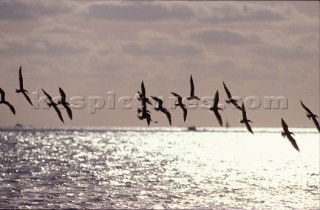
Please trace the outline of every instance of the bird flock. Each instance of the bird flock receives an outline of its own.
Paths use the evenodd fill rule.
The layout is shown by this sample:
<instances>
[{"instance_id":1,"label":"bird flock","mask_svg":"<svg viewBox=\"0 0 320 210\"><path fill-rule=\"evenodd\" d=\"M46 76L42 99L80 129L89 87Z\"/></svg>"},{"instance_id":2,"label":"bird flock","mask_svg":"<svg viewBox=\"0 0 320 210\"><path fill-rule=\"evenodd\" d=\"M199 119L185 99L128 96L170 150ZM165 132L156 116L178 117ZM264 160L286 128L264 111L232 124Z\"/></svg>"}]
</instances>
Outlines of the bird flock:
<instances>
[{"instance_id":1,"label":"bird flock","mask_svg":"<svg viewBox=\"0 0 320 210\"><path fill-rule=\"evenodd\" d=\"M141 107L137 109L138 115L137 114L138 119L142 120L146 120L148 125L153 121L151 117L151 112L147 108L147 104L152 105L151 101L149 99L146 95L146 92L143 80L141 86L141 91L142 92L138 91L138 99L141 103ZM240 123L245 125L247 129L250 133L254 134L251 127L249 123L253 123L247 116L246 110L243 101L240 107L239 101L234 98L224 82L223 81L223 86L227 96L226 104L232 104L236 108L241 111L242 115L242 120L241 118ZM213 101L213 105L209 109L209 111L213 112L220 126L223 126L222 118L219 112L220 110L223 111L223 109L219 107L219 93L217 89ZM289 140L293 147L298 151L300 151L295 139L293 137L294 133L290 132L288 126L285 121L281 117L281 124L283 128L281 135ZM156 111L160 111L164 113L167 117L170 125L172 124L171 114L163 105L163 101L158 97L154 96L150 96L158 105L153 107ZM186 106L183 102L183 98L178 94L174 92L171 92L172 95L176 97L175 107L180 107L183 112L183 117L185 123L188 111ZM317 120L318 116L312 113L310 109L305 106L301 100L299 101L306 112L307 117L313 121L318 131L320 132L320 128L319 123ZM190 79L190 96L186 97L187 100L200 100L200 98L195 95L195 88L193 78L191 74ZM155 120L154 123L158 123Z\"/></svg>"},{"instance_id":2,"label":"bird flock","mask_svg":"<svg viewBox=\"0 0 320 210\"><path fill-rule=\"evenodd\" d=\"M149 127L151 122L158 123L157 121L153 121L151 117L151 112L147 108L148 104L154 107L155 111L159 112L159 111L166 115L167 118L170 125L172 125L172 121L170 112L164 106L163 100L158 97L154 96L150 96L156 103L157 106L154 106L146 95L146 91L145 88L143 80L141 86L141 92L137 90L138 94L138 99L141 103L141 107L137 109L138 114L137 116L139 120L146 120ZM43 89L42 90L46 97L48 102L46 102L49 107L54 109L60 119L64 124L64 120L61 112L58 106L62 106L66 111L68 116L72 121L72 111L69 104L66 99L66 95L62 88L59 86L60 97L60 101L54 102L52 97ZM234 98L224 82L223 81L223 86L227 96L226 104L231 104L236 108L242 112L242 118L239 123L245 124L248 131L253 134L252 128L249 123L253 122L247 118L245 107L243 101L240 107L239 101ZM219 112L224 110L219 107L219 93L217 89L214 97L212 106L209 109L210 112L213 112L220 126L223 126L222 118ZM282 136L287 138L295 149L298 151L300 151L295 139L293 137L293 133L289 131L288 126L282 117L281 119L281 123L283 130L281 133ZM29 97L28 92L24 87L21 65L19 71L19 89L16 89L16 93L20 94L21 93L30 105L34 106L33 105ZM183 113L184 123L186 120L188 111L186 106L183 102L183 98L178 94L174 92L171 92L172 95L176 97L175 107L180 107ZM320 126L318 120L317 121L318 116L313 113L309 108L305 106L303 102L300 100L301 105L306 112L306 116L313 121L313 122L320 133ZM0 89L0 105L2 104L7 105L13 114L15 115L16 113L14 106L9 102L5 99L5 93L1 87ZM192 76L191 74L190 79L190 96L186 97L187 100L200 100L200 98L195 95L195 88Z\"/></svg>"}]
</instances>

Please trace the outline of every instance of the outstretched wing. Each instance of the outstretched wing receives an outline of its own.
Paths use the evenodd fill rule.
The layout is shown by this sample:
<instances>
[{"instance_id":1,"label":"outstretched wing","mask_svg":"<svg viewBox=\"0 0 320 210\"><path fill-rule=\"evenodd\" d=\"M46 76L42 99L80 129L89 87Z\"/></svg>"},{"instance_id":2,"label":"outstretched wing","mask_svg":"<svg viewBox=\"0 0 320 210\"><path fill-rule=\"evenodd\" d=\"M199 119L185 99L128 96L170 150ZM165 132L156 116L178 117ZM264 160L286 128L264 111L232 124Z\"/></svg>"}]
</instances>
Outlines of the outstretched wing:
<instances>
[{"instance_id":1,"label":"outstretched wing","mask_svg":"<svg viewBox=\"0 0 320 210\"><path fill-rule=\"evenodd\" d=\"M223 124L221 116L219 112L217 111L219 110L214 110L214 113L217 119L219 124L220 124L221 127L223 127Z\"/></svg>"},{"instance_id":2,"label":"outstretched wing","mask_svg":"<svg viewBox=\"0 0 320 210\"><path fill-rule=\"evenodd\" d=\"M71 120L72 120L72 112L71 108L67 105L63 106L65 107L68 115Z\"/></svg>"},{"instance_id":3,"label":"outstretched wing","mask_svg":"<svg viewBox=\"0 0 320 210\"><path fill-rule=\"evenodd\" d=\"M20 65L19 74L19 82L20 90L23 90L23 83L22 70L21 66Z\"/></svg>"},{"instance_id":4,"label":"outstretched wing","mask_svg":"<svg viewBox=\"0 0 320 210\"><path fill-rule=\"evenodd\" d=\"M252 128L251 127L248 121L246 121L245 124L248 131L253 134Z\"/></svg>"},{"instance_id":5,"label":"outstretched wing","mask_svg":"<svg viewBox=\"0 0 320 210\"><path fill-rule=\"evenodd\" d=\"M245 120L245 122L247 118L246 113L245 107L243 101L242 103L242 107L240 108L242 112L243 120Z\"/></svg>"},{"instance_id":6,"label":"outstretched wing","mask_svg":"<svg viewBox=\"0 0 320 210\"><path fill-rule=\"evenodd\" d=\"M61 121L64 123L64 121L61 113L57 106L53 106L54 109L58 115Z\"/></svg>"},{"instance_id":7,"label":"outstretched wing","mask_svg":"<svg viewBox=\"0 0 320 210\"><path fill-rule=\"evenodd\" d=\"M182 97L179 95L173 92L171 92L172 94L180 100L181 99L182 101Z\"/></svg>"},{"instance_id":8,"label":"outstretched wing","mask_svg":"<svg viewBox=\"0 0 320 210\"><path fill-rule=\"evenodd\" d=\"M219 99L219 94L218 89L215 94L213 105L213 107L218 107Z\"/></svg>"},{"instance_id":9,"label":"outstretched wing","mask_svg":"<svg viewBox=\"0 0 320 210\"><path fill-rule=\"evenodd\" d=\"M66 98L66 95L64 91L59 87L59 91L61 96L61 98Z\"/></svg>"},{"instance_id":10,"label":"outstretched wing","mask_svg":"<svg viewBox=\"0 0 320 210\"><path fill-rule=\"evenodd\" d=\"M52 102L52 98L47 92L42 89L43 92L49 100L51 102Z\"/></svg>"},{"instance_id":11,"label":"outstretched wing","mask_svg":"<svg viewBox=\"0 0 320 210\"><path fill-rule=\"evenodd\" d=\"M223 81L223 85L226 93L228 97L228 98L232 98L232 96L230 92L224 82Z\"/></svg>"},{"instance_id":12,"label":"outstretched wing","mask_svg":"<svg viewBox=\"0 0 320 210\"><path fill-rule=\"evenodd\" d=\"M141 87L141 95L145 96L146 93L145 90L144 82L142 80Z\"/></svg>"},{"instance_id":13,"label":"outstretched wing","mask_svg":"<svg viewBox=\"0 0 320 210\"><path fill-rule=\"evenodd\" d=\"M191 74L190 81L190 96L194 96L194 84L193 79Z\"/></svg>"},{"instance_id":14,"label":"outstretched wing","mask_svg":"<svg viewBox=\"0 0 320 210\"><path fill-rule=\"evenodd\" d=\"M168 119L170 126L171 124L171 115L168 110L162 110L163 113L165 113Z\"/></svg>"},{"instance_id":15,"label":"outstretched wing","mask_svg":"<svg viewBox=\"0 0 320 210\"><path fill-rule=\"evenodd\" d=\"M294 138L289 134L288 136L287 134L288 139L291 143L294 148L298 151L300 152L299 148Z\"/></svg>"},{"instance_id":16,"label":"outstretched wing","mask_svg":"<svg viewBox=\"0 0 320 210\"><path fill-rule=\"evenodd\" d=\"M12 106L9 102L5 101L3 103L7 105L7 107L8 105L10 109L13 114L15 115L16 111L15 113L15 107L14 109L13 104Z\"/></svg>"},{"instance_id":17,"label":"outstretched wing","mask_svg":"<svg viewBox=\"0 0 320 210\"><path fill-rule=\"evenodd\" d=\"M186 107L182 106L180 106L183 111L183 115L184 121L185 123L187 116L187 111Z\"/></svg>"},{"instance_id":18,"label":"outstretched wing","mask_svg":"<svg viewBox=\"0 0 320 210\"><path fill-rule=\"evenodd\" d=\"M288 127L288 126L285 121L281 118L281 122L283 129L285 133L289 132Z\"/></svg>"},{"instance_id":19,"label":"outstretched wing","mask_svg":"<svg viewBox=\"0 0 320 210\"><path fill-rule=\"evenodd\" d=\"M312 117L312 119L318 131L320 132L320 126L318 121L316 117Z\"/></svg>"},{"instance_id":20,"label":"outstretched wing","mask_svg":"<svg viewBox=\"0 0 320 210\"><path fill-rule=\"evenodd\" d=\"M29 103L33 106L33 105L29 97L26 92L23 91L22 93Z\"/></svg>"},{"instance_id":21,"label":"outstretched wing","mask_svg":"<svg viewBox=\"0 0 320 210\"><path fill-rule=\"evenodd\" d=\"M5 101L5 93L1 87L0 90L1 97L0 101Z\"/></svg>"},{"instance_id":22,"label":"outstretched wing","mask_svg":"<svg viewBox=\"0 0 320 210\"><path fill-rule=\"evenodd\" d=\"M313 115L313 114L310 109L305 106L301 100L300 101L300 102L302 106L305 110L307 112L309 112L307 113Z\"/></svg>"},{"instance_id":23,"label":"outstretched wing","mask_svg":"<svg viewBox=\"0 0 320 210\"><path fill-rule=\"evenodd\" d=\"M150 97L155 100L158 104L158 108L162 108L163 106L163 102L160 98L153 96Z\"/></svg>"}]
</instances>

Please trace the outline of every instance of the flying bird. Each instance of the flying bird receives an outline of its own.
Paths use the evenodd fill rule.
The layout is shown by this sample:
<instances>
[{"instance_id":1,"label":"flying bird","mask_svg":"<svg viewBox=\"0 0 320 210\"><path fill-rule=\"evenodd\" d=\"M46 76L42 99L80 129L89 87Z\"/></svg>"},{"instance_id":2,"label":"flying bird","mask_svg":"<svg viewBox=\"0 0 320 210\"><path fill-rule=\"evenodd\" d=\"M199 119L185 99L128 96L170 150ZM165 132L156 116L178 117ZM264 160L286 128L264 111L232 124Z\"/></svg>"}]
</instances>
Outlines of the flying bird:
<instances>
[{"instance_id":1,"label":"flying bird","mask_svg":"<svg viewBox=\"0 0 320 210\"><path fill-rule=\"evenodd\" d=\"M226 93L228 97L228 100L227 98L226 103L230 104L231 102L237 109L241 110L241 108L238 103L237 100L233 99L231 94L224 82L223 81L223 85Z\"/></svg>"},{"instance_id":2,"label":"flying bird","mask_svg":"<svg viewBox=\"0 0 320 210\"><path fill-rule=\"evenodd\" d=\"M302 106L305 110L307 112L306 115L309 119L312 119L315 125L319 132L320 132L320 126L318 120L317 121L318 116L312 113L310 109L305 106L301 100L300 101Z\"/></svg>"},{"instance_id":3,"label":"flying bird","mask_svg":"<svg viewBox=\"0 0 320 210\"><path fill-rule=\"evenodd\" d=\"M176 104L175 102L175 107L179 106L183 111L184 122L186 121L187 115L187 109L185 104L183 104L182 99L183 98L179 95L173 92L170 92L176 97L177 97L178 100Z\"/></svg>"},{"instance_id":4,"label":"flying bird","mask_svg":"<svg viewBox=\"0 0 320 210\"><path fill-rule=\"evenodd\" d=\"M29 103L33 106L33 105L28 95L27 96L28 91L24 89L23 84L23 79L21 66L20 65L19 74L19 89L16 89L16 93L22 93Z\"/></svg>"},{"instance_id":5,"label":"flying bird","mask_svg":"<svg viewBox=\"0 0 320 210\"><path fill-rule=\"evenodd\" d=\"M153 96L150 97L155 100L158 104L158 107L153 108L157 111L160 111L164 113L164 115L165 113L167 117L170 125L171 125L171 115L167 109L163 107L163 101L157 97Z\"/></svg>"},{"instance_id":6,"label":"flying bird","mask_svg":"<svg viewBox=\"0 0 320 210\"><path fill-rule=\"evenodd\" d=\"M219 110L223 110L222 108L218 107L219 99L219 94L218 89L215 94L215 95L212 107L209 108L210 111L213 111L217 119L219 124L221 125L219 126L223 126L223 124L221 116L219 112Z\"/></svg>"},{"instance_id":7,"label":"flying bird","mask_svg":"<svg viewBox=\"0 0 320 210\"><path fill-rule=\"evenodd\" d=\"M239 122L241 123L245 123L246 127L249 132L253 134L253 132L249 123L250 121L252 124L252 121L247 119L246 112L243 101L242 104L242 110L241 108L242 112L242 117L243 119Z\"/></svg>"},{"instance_id":8,"label":"flying bird","mask_svg":"<svg viewBox=\"0 0 320 210\"><path fill-rule=\"evenodd\" d=\"M139 96L138 99L138 100L142 102L142 106L145 106L146 104L147 103L151 105L152 105L150 101L146 96L145 85L144 87L144 83L142 80L141 87L141 92L137 91Z\"/></svg>"},{"instance_id":9,"label":"flying bird","mask_svg":"<svg viewBox=\"0 0 320 210\"><path fill-rule=\"evenodd\" d=\"M11 104L7 101L5 99L5 92L1 89L3 88L0 88L0 92L1 96L0 100L0 104L4 104L8 106L13 114L15 115L15 109L12 104Z\"/></svg>"},{"instance_id":10,"label":"flying bird","mask_svg":"<svg viewBox=\"0 0 320 210\"><path fill-rule=\"evenodd\" d=\"M49 101L49 104L47 101L47 103L49 107L53 107L56 112L58 115L61 121L64 123L64 121L61 113L59 109L57 104L53 101L52 97L42 89L43 92L46 96Z\"/></svg>"},{"instance_id":11,"label":"flying bird","mask_svg":"<svg viewBox=\"0 0 320 210\"><path fill-rule=\"evenodd\" d=\"M189 100L195 99L199 100L201 99L197 97L197 95L196 97L194 93L195 91L193 79L191 74L190 81L190 96L186 98Z\"/></svg>"},{"instance_id":12,"label":"flying bird","mask_svg":"<svg viewBox=\"0 0 320 210\"><path fill-rule=\"evenodd\" d=\"M281 123L283 128L283 132L282 130L281 134L284 138L287 137L289 141L290 141L292 145L296 150L300 152L299 148L295 140L295 139L291 136L295 134L293 133L288 130L288 126L285 121L281 118Z\"/></svg>"},{"instance_id":13,"label":"flying bird","mask_svg":"<svg viewBox=\"0 0 320 210\"><path fill-rule=\"evenodd\" d=\"M57 104L61 105L65 108L70 119L72 120L72 111L70 107L70 105L66 100L66 95L64 91L59 87L59 91L61 96L61 98L62 99L58 100Z\"/></svg>"},{"instance_id":14,"label":"flying bird","mask_svg":"<svg viewBox=\"0 0 320 210\"><path fill-rule=\"evenodd\" d=\"M147 106L143 106L142 108L138 108L138 114L140 114L142 115L137 117L141 120L142 120L146 119L147 121L148 126L149 126L151 121L152 121L151 117L150 112L151 111L147 110ZM154 123L157 123L155 120Z\"/></svg>"}]
</instances>

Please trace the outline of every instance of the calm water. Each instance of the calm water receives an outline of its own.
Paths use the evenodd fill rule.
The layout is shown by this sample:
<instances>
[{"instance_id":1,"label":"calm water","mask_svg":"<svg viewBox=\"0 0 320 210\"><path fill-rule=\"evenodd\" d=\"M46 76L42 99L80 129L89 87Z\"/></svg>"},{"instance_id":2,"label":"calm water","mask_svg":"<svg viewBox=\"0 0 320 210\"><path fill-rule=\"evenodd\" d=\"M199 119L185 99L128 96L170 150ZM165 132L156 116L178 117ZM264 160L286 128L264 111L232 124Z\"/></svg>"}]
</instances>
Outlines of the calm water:
<instances>
[{"instance_id":1,"label":"calm water","mask_svg":"<svg viewBox=\"0 0 320 210\"><path fill-rule=\"evenodd\" d=\"M181 128L160 129L150 128L108 128L110 129L30 130L0 130L0 208L180 208L265 209L319 209L319 133L312 129L291 129L296 133L295 137L302 153L296 152L289 142L280 136L280 129L255 129L255 135L250 134L241 129L203 129L197 132L189 132Z\"/></svg>"}]
</instances>

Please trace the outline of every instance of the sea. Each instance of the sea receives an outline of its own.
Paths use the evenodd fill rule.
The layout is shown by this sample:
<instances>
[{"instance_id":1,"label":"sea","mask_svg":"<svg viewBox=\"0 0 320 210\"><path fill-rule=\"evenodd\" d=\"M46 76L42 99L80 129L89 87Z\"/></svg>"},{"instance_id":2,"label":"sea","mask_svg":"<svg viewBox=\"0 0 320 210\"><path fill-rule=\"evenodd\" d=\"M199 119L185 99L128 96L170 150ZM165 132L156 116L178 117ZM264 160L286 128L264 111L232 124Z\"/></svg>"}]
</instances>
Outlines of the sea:
<instances>
[{"instance_id":1,"label":"sea","mask_svg":"<svg viewBox=\"0 0 320 210\"><path fill-rule=\"evenodd\" d=\"M166 209L170 208L181 209L319 209L319 140L319 133L313 128L291 128L301 152L296 151L287 139L281 137L281 128L254 128L254 135L241 128L197 128L193 131L183 127L143 127L122 128L111 127L107 128L74 128L64 129L42 128L0 128L0 209L53 209L62 208L77 209L81 208L100 209Z\"/></svg>"}]
</instances>

